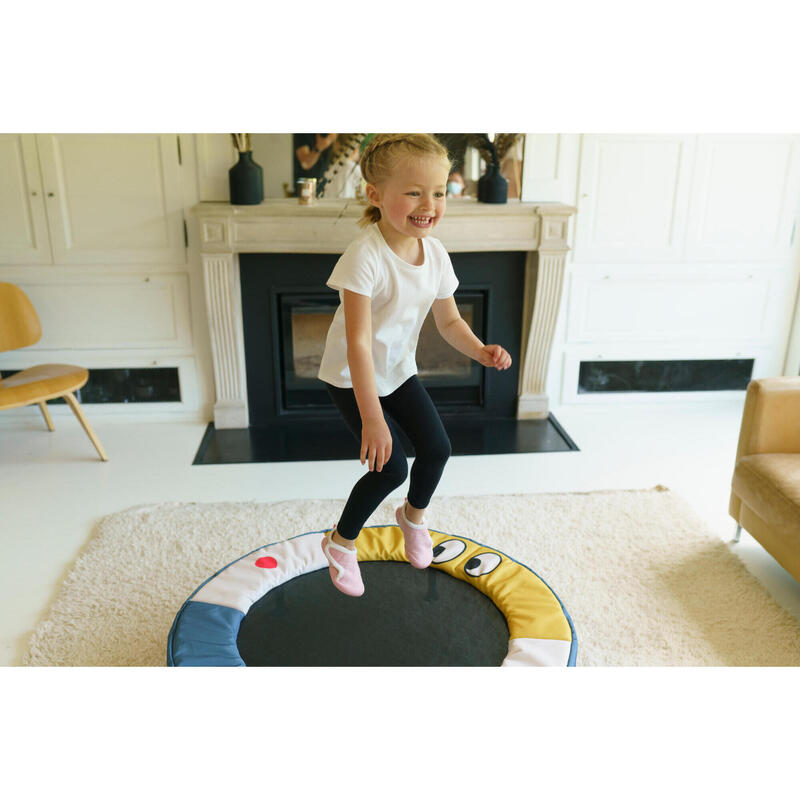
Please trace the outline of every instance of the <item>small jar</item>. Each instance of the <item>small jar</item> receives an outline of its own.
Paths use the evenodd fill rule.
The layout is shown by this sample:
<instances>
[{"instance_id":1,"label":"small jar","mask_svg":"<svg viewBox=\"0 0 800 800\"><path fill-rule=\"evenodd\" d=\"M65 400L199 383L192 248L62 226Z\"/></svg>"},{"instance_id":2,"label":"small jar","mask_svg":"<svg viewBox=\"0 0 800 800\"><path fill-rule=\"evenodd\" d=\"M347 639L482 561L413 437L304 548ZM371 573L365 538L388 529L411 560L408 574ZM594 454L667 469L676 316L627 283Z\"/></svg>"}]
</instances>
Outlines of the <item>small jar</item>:
<instances>
[{"instance_id":1,"label":"small jar","mask_svg":"<svg viewBox=\"0 0 800 800\"><path fill-rule=\"evenodd\" d=\"M317 178L301 178L296 181L298 202L302 205L310 205L314 203L316 196L316 192Z\"/></svg>"}]
</instances>

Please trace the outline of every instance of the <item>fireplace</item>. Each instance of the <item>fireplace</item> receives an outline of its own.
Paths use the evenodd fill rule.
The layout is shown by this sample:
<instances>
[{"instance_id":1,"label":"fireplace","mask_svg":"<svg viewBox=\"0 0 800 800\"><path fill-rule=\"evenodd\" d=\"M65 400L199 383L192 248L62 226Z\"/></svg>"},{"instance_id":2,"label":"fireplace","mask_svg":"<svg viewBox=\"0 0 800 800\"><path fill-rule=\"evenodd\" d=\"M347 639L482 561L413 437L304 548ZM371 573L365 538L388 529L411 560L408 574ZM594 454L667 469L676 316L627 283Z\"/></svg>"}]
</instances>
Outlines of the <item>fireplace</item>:
<instances>
[{"instance_id":1,"label":"fireplace","mask_svg":"<svg viewBox=\"0 0 800 800\"><path fill-rule=\"evenodd\" d=\"M299 419L318 419L339 416L317 374L328 328L339 301L339 294L324 285L339 256L335 254L242 254L240 261L243 324L250 425L254 427L291 426ZM525 253L513 252L457 253L451 255L459 286L454 297L465 320L470 324L478 337L488 343L501 343L511 354L514 364L506 371L487 370L452 348L440 336L430 313L421 330L417 352L418 374L442 416L469 415L471 419L515 418L519 373Z\"/></svg>"},{"instance_id":2,"label":"fireplace","mask_svg":"<svg viewBox=\"0 0 800 800\"><path fill-rule=\"evenodd\" d=\"M324 285L337 259L359 232L357 224L364 208L356 201L324 200L306 208L291 200L267 200L255 207L202 202L192 210L197 219L214 376L214 420L210 425L194 463L308 460L352 457L353 441L315 375L323 334L338 303L338 295ZM436 232L450 254L461 284L455 296L464 317L483 341L505 345L514 359L514 368L499 373L466 360L441 340L430 319L416 352L419 372L444 420L456 454L530 452L577 449L550 413L545 384L562 289L569 218L576 209L559 203L521 203L486 205L469 199L448 203L448 212Z\"/></svg>"}]
</instances>

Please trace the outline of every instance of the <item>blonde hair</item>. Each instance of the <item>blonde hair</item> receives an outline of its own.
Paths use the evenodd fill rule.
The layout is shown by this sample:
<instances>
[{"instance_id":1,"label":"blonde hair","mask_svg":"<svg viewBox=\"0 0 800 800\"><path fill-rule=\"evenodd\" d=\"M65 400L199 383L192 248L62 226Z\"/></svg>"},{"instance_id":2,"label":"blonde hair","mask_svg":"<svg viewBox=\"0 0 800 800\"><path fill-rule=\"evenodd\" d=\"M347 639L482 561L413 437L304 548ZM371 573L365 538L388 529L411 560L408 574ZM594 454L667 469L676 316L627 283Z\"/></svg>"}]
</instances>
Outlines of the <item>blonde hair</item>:
<instances>
[{"instance_id":1,"label":"blonde hair","mask_svg":"<svg viewBox=\"0 0 800 800\"><path fill-rule=\"evenodd\" d=\"M377 134L367 145L361 157L359 164L363 178L370 184L377 185L390 177L399 160L406 157L418 158L427 157L436 157L447 163L447 171L450 172L452 165L447 149L440 141L430 134ZM381 220L381 210L369 203L357 223L361 228Z\"/></svg>"}]
</instances>

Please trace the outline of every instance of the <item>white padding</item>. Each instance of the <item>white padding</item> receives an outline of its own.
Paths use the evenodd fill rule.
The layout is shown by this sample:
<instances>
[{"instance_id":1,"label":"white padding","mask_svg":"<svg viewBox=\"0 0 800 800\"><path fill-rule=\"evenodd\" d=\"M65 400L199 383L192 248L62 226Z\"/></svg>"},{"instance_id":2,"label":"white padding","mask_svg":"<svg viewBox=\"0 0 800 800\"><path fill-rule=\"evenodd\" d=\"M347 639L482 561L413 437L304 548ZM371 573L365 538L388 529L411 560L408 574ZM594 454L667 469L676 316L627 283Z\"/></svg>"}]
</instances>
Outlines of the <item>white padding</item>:
<instances>
[{"instance_id":1,"label":"white padding","mask_svg":"<svg viewBox=\"0 0 800 800\"><path fill-rule=\"evenodd\" d=\"M265 547L231 564L201 588L190 600L219 605L237 609L246 614L252 604L273 588L299 575L329 566L321 548L322 532L303 535ZM273 568L256 567L256 561L268 557L274 558L278 565Z\"/></svg>"},{"instance_id":2,"label":"white padding","mask_svg":"<svg viewBox=\"0 0 800 800\"><path fill-rule=\"evenodd\" d=\"M572 642L560 640L546 639L518 638L509 640L509 648L508 653L501 666L567 666Z\"/></svg>"}]
</instances>

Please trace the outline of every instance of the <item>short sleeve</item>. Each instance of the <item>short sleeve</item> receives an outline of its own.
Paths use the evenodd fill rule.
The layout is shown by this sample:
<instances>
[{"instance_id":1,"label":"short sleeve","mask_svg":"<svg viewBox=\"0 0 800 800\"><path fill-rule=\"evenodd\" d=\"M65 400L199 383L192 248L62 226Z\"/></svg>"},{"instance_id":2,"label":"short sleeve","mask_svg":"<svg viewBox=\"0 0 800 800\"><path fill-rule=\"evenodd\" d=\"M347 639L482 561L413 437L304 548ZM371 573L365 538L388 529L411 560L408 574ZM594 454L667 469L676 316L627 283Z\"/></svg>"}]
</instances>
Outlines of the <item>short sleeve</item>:
<instances>
[{"instance_id":1,"label":"short sleeve","mask_svg":"<svg viewBox=\"0 0 800 800\"><path fill-rule=\"evenodd\" d=\"M439 286L435 299L443 299L452 296L459 284L459 282L455 274L450 257L443 245L440 250L442 255L441 259L442 267Z\"/></svg>"},{"instance_id":2,"label":"short sleeve","mask_svg":"<svg viewBox=\"0 0 800 800\"><path fill-rule=\"evenodd\" d=\"M326 284L330 288L337 290L347 289L356 293L370 297L374 295L376 287L376 264L374 258L370 258L368 252L363 248L354 247L345 251L337 262Z\"/></svg>"}]
</instances>

